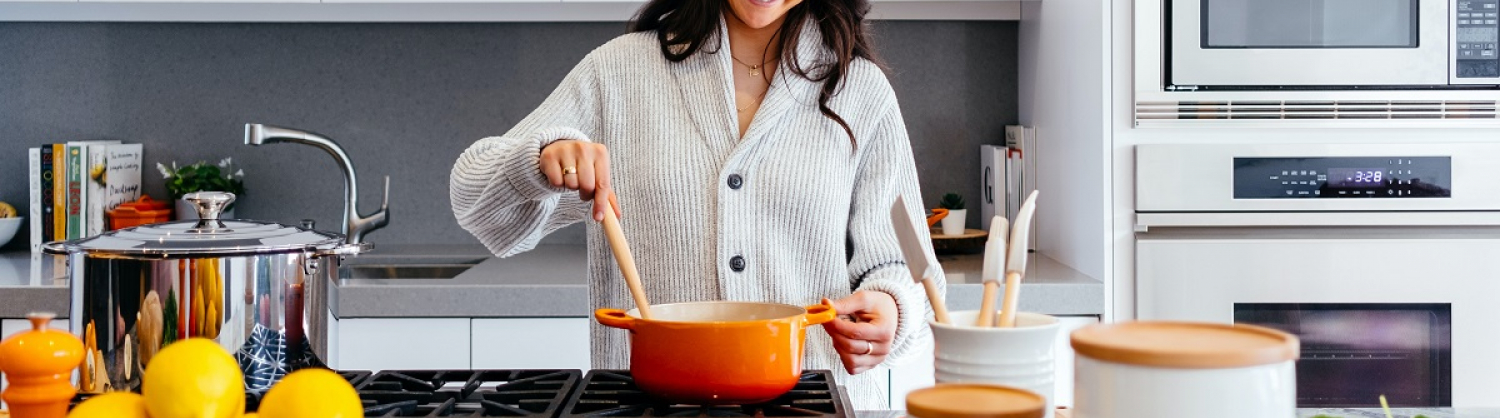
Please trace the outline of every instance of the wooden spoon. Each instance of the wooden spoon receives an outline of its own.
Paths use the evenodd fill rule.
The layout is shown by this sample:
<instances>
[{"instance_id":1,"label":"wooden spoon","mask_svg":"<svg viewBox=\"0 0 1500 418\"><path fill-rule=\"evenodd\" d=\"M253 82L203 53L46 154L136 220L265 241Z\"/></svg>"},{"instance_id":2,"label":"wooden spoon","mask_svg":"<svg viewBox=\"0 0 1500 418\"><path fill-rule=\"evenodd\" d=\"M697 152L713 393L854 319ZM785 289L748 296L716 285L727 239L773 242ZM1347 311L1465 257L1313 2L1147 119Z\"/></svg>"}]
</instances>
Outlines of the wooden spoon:
<instances>
[{"instance_id":1,"label":"wooden spoon","mask_svg":"<svg viewBox=\"0 0 1500 418\"><path fill-rule=\"evenodd\" d=\"M606 237L614 256L625 279L642 319L650 319L649 304L642 286L634 260L628 244L614 211L610 206L610 202L606 199L595 199L595 204L601 206L604 214L603 225Z\"/></svg>"}]
</instances>

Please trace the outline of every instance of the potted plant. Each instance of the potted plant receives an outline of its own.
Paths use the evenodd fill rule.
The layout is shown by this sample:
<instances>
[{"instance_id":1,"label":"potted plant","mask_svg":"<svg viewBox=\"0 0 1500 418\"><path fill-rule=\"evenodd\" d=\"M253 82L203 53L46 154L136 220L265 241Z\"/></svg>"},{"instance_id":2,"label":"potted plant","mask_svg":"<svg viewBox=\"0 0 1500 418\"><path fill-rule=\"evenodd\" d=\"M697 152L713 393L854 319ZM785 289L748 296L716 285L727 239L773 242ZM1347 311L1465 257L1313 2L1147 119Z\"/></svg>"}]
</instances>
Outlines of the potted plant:
<instances>
[{"instance_id":1,"label":"potted plant","mask_svg":"<svg viewBox=\"0 0 1500 418\"><path fill-rule=\"evenodd\" d=\"M202 191L219 191L233 193L239 198L244 196L243 170L235 168L231 158L225 158L217 164L211 164L201 161L197 163L180 167L174 161L170 167L158 162L157 167L166 181L166 186L175 204L175 218L181 220L199 219L197 213L191 204L182 199L182 195ZM231 203L222 213L221 218L233 219L235 203Z\"/></svg>"},{"instance_id":2,"label":"potted plant","mask_svg":"<svg viewBox=\"0 0 1500 418\"><path fill-rule=\"evenodd\" d=\"M940 220L942 235L960 235L964 233L966 224L966 216L965 203L963 198L960 194L951 192L944 195L939 202L939 207L947 210L947 214Z\"/></svg>"}]
</instances>

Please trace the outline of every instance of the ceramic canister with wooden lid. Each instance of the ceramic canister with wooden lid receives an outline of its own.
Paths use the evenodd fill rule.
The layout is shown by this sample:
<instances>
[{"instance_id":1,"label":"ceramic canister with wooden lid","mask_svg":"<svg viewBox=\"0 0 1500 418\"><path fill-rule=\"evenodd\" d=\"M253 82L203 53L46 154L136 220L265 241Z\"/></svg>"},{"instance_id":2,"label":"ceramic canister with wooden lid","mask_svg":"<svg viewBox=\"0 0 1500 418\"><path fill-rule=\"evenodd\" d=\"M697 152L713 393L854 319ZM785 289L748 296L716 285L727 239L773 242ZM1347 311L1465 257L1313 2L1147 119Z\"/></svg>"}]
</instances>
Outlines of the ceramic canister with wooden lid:
<instances>
[{"instance_id":1,"label":"ceramic canister with wooden lid","mask_svg":"<svg viewBox=\"0 0 1500 418\"><path fill-rule=\"evenodd\" d=\"M911 418L1046 418L1046 400L1040 395L1024 389L1014 387L988 384L968 383L944 383L931 387L923 388L910 392L906 398L906 415Z\"/></svg>"},{"instance_id":2,"label":"ceramic canister with wooden lid","mask_svg":"<svg viewBox=\"0 0 1500 418\"><path fill-rule=\"evenodd\" d=\"M1154 418L1167 416L1233 418L1296 417L1295 361L1300 353L1298 338L1285 332L1252 325L1179 322L1125 322L1086 327L1071 334L1071 344L1076 353L1074 407L1075 418Z\"/></svg>"}]
</instances>

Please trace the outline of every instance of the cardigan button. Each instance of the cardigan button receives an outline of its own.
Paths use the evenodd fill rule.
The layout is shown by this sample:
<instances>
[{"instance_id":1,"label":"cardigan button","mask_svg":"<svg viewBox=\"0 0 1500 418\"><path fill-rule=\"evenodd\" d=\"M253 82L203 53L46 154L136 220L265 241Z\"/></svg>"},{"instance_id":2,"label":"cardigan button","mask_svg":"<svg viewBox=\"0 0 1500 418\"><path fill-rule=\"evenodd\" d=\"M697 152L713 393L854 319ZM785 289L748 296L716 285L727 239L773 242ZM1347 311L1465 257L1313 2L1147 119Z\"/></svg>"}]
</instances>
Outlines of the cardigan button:
<instances>
[{"instance_id":1,"label":"cardigan button","mask_svg":"<svg viewBox=\"0 0 1500 418\"><path fill-rule=\"evenodd\" d=\"M740 272L745 269L746 265L744 258L741 256L736 255L730 259L730 268L735 272Z\"/></svg>"},{"instance_id":2,"label":"cardigan button","mask_svg":"<svg viewBox=\"0 0 1500 418\"><path fill-rule=\"evenodd\" d=\"M743 184L743 179L741 175L735 174L731 174L727 179L727 183L730 188L736 190L741 188Z\"/></svg>"}]
</instances>

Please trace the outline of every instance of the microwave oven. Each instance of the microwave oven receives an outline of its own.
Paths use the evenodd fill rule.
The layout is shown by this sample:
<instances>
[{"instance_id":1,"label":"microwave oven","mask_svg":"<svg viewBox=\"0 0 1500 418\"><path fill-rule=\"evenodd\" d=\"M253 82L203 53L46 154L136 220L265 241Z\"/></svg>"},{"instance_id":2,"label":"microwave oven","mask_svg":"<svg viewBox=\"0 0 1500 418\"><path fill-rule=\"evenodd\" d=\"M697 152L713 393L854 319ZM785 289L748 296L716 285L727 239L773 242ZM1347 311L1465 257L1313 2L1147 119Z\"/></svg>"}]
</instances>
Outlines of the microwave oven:
<instances>
[{"instance_id":1,"label":"microwave oven","mask_svg":"<svg viewBox=\"0 0 1500 418\"><path fill-rule=\"evenodd\" d=\"M1164 0L1165 79L1169 91L1240 90L1316 90L1495 89L1500 81L1500 0Z\"/></svg>"}]
</instances>

